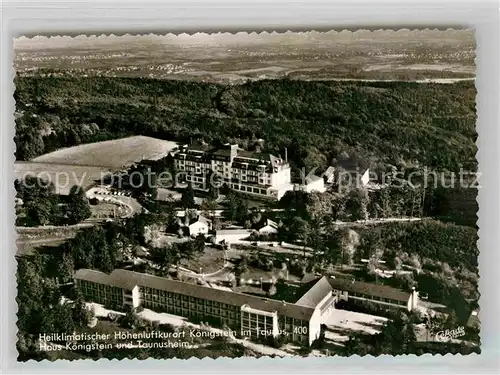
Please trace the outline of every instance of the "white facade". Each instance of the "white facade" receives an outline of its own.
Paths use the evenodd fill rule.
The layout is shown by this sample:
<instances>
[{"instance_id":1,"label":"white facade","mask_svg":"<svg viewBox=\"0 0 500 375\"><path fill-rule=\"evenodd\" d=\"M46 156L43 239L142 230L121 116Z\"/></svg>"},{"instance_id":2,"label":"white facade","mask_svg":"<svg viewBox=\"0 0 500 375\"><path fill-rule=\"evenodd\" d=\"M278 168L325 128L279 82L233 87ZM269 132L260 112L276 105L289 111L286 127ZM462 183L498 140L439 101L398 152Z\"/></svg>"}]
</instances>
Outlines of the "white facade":
<instances>
[{"instance_id":1,"label":"white facade","mask_svg":"<svg viewBox=\"0 0 500 375\"><path fill-rule=\"evenodd\" d=\"M140 299L139 286L137 285L136 284L132 290L131 297L132 295L132 307L136 308L140 306L141 301Z\"/></svg>"},{"instance_id":2,"label":"white facade","mask_svg":"<svg viewBox=\"0 0 500 375\"><path fill-rule=\"evenodd\" d=\"M368 184L370 181L370 172L368 168L363 174L361 178L361 185L364 186L368 185Z\"/></svg>"},{"instance_id":3,"label":"white facade","mask_svg":"<svg viewBox=\"0 0 500 375\"><path fill-rule=\"evenodd\" d=\"M407 307L408 311L413 311L417 309L418 305L418 299L419 301L418 293L415 289L415 287L413 287L412 290L412 292L408 301L408 303Z\"/></svg>"},{"instance_id":4,"label":"white facade","mask_svg":"<svg viewBox=\"0 0 500 375\"><path fill-rule=\"evenodd\" d=\"M189 230L189 235L192 236L196 236L200 234L206 235L209 231L209 225L203 221L198 220L188 226Z\"/></svg>"},{"instance_id":5,"label":"white facade","mask_svg":"<svg viewBox=\"0 0 500 375\"><path fill-rule=\"evenodd\" d=\"M287 168L277 169L272 173L268 174L264 173L265 177L265 178L269 181L270 178L270 183L271 187L278 187L286 185L291 183L291 170L289 166L285 167Z\"/></svg>"},{"instance_id":6,"label":"white facade","mask_svg":"<svg viewBox=\"0 0 500 375\"><path fill-rule=\"evenodd\" d=\"M246 304L241 307L241 328L242 332L247 332L256 333L256 336L271 336L276 337L279 335L278 316L277 311L271 312L253 308Z\"/></svg>"},{"instance_id":7,"label":"white facade","mask_svg":"<svg viewBox=\"0 0 500 375\"><path fill-rule=\"evenodd\" d=\"M318 192L322 193L326 191L323 178L317 177L318 178L313 178L304 185L302 185L302 189L308 193L314 192Z\"/></svg>"},{"instance_id":8,"label":"white facade","mask_svg":"<svg viewBox=\"0 0 500 375\"><path fill-rule=\"evenodd\" d=\"M265 227L260 228L258 232L262 234L274 234L278 233L278 231L276 227L269 225L263 226Z\"/></svg>"},{"instance_id":9,"label":"white facade","mask_svg":"<svg viewBox=\"0 0 500 375\"><path fill-rule=\"evenodd\" d=\"M278 233L278 224L274 222L275 221L267 220L265 225L258 230L259 233L262 234L274 234Z\"/></svg>"},{"instance_id":10,"label":"white facade","mask_svg":"<svg viewBox=\"0 0 500 375\"><path fill-rule=\"evenodd\" d=\"M291 182L291 169L287 161L269 154L252 153L241 149L236 145L226 145L220 150L200 150L184 146L174 153L174 162L176 169L182 172L187 172L186 179L192 183L194 189L208 190L211 181L207 181L207 175L211 171L217 175L221 184L226 185L230 188L246 194L273 199L280 199L285 192L293 189Z\"/></svg>"}]
</instances>

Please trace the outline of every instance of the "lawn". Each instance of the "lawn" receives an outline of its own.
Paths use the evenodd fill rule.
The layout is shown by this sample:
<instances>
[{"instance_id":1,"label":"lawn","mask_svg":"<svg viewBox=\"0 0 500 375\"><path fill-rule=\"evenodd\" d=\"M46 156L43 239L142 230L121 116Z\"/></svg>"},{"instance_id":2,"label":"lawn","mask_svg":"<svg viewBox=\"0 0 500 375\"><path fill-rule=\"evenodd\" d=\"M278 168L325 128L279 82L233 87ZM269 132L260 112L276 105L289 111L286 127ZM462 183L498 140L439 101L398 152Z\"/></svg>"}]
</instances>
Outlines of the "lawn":
<instances>
[{"instance_id":1,"label":"lawn","mask_svg":"<svg viewBox=\"0 0 500 375\"><path fill-rule=\"evenodd\" d=\"M145 159L157 159L165 156L178 145L174 142L143 136L133 136L120 139L86 144L62 149L37 157L32 161L43 163L49 163L107 167L113 169L118 169L132 165Z\"/></svg>"},{"instance_id":2,"label":"lawn","mask_svg":"<svg viewBox=\"0 0 500 375\"><path fill-rule=\"evenodd\" d=\"M212 247L206 246L203 254L195 259L187 260L183 260L180 264L181 266L198 273L200 272L200 267L202 273L207 274L215 272L219 270L224 267L224 251Z\"/></svg>"}]
</instances>

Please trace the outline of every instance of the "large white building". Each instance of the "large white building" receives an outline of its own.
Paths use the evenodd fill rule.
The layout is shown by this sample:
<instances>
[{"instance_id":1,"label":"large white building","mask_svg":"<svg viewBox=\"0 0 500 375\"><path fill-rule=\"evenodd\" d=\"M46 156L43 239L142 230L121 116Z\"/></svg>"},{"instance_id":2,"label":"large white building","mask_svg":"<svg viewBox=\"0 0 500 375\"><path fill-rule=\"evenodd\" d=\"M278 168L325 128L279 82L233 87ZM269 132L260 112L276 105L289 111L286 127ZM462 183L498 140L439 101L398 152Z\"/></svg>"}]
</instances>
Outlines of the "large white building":
<instances>
[{"instance_id":1,"label":"large white building","mask_svg":"<svg viewBox=\"0 0 500 375\"><path fill-rule=\"evenodd\" d=\"M288 191L293 190L294 186L291 182L291 169L289 163L284 159L265 153L245 151L234 144L226 144L223 148L213 149L205 145L191 146L183 146L172 152L176 169L182 172L187 172L187 181L192 183L193 188L208 190L210 181L206 181L211 172L218 176L220 183L240 192L252 195L274 199L280 199Z\"/></svg>"},{"instance_id":2,"label":"large white building","mask_svg":"<svg viewBox=\"0 0 500 375\"><path fill-rule=\"evenodd\" d=\"M320 337L321 325L325 311L324 301L320 306L306 306L255 296L177 281L151 275L118 269L109 274L87 269L79 269L74 276L76 287L85 300L105 305L113 309L134 308L141 306L157 311L164 312L190 318L213 319L231 328L245 337L254 338L278 337L283 336L284 341L294 342L307 346Z\"/></svg>"},{"instance_id":3,"label":"large white building","mask_svg":"<svg viewBox=\"0 0 500 375\"><path fill-rule=\"evenodd\" d=\"M336 301L352 299L373 301L388 308L414 310L418 304L418 294L415 290L407 292L382 285L370 284L344 279L335 279L326 277L316 278L305 284L308 288L298 301L292 303L177 281L155 276L116 268L110 275L90 269L79 269L74 276L76 288L85 300L103 304L113 309L128 307L136 308L140 306L189 318L208 318L217 320L219 324L224 324L248 337L257 338L263 335L276 337L283 336L284 341L299 343L303 345L310 345L321 336L321 327L335 311Z\"/></svg>"}]
</instances>

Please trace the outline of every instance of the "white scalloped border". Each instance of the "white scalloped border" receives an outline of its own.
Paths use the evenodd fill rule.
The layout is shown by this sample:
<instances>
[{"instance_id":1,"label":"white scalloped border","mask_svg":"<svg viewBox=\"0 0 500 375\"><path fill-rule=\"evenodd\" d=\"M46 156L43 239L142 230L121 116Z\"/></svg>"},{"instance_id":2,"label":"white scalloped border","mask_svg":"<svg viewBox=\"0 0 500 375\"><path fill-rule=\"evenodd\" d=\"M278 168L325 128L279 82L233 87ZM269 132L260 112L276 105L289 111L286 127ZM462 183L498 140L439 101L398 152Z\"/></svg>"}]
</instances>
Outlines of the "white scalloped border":
<instances>
[{"instance_id":1,"label":"white scalloped border","mask_svg":"<svg viewBox=\"0 0 500 375\"><path fill-rule=\"evenodd\" d=\"M463 28L449 28L445 29L433 28L414 29L402 28L395 29L391 28L367 29L358 29L354 31L345 28L340 30L332 29L328 31L319 31L314 29L307 31L295 31L289 30L282 32L273 31L249 32L244 31L232 32L216 32L212 33L202 32L197 32L189 33L185 32L175 33L170 32L162 33L136 33L132 34L128 33L120 34L109 33L95 34L81 34L74 36L57 34L48 36L44 35L38 35L30 37L22 36L14 38L14 48L18 43L49 41L57 42L72 41L113 41L117 39L125 40L143 38L162 39L164 42L169 39L178 39L179 42L187 43L202 38L229 38L227 39L245 38L249 39L263 37L284 37L289 36L304 37L327 36L351 36L353 39L361 36L381 36L389 33L402 35L415 36L434 33L447 34L461 34L465 35L470 34L471 39L474 39L474 29L465 27Z\"/></svg>"}]
</instances>

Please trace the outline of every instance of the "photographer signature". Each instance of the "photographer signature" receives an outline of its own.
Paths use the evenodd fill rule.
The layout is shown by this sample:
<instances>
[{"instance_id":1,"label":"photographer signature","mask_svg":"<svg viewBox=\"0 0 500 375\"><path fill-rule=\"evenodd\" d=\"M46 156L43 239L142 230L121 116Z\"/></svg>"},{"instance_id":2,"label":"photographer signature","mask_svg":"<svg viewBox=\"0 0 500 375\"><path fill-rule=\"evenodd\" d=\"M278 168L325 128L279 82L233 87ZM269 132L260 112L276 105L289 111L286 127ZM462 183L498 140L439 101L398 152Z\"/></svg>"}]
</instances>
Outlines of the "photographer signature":
<instances>
[{"instance_id":1,"label":"photographer signature","mask_svg":"<svg viewBox=\"0 0 500 375\"><path fill-rule=\"evenodd\" d=\"M463 336L465 336L465 327L464 329L463 325L452 330L449 329L437 332L435 335L435 340L439 342L444 342Z\"/></svg>"}]
</instances>

